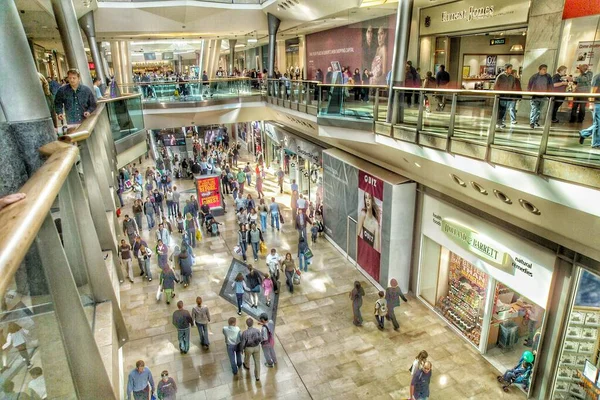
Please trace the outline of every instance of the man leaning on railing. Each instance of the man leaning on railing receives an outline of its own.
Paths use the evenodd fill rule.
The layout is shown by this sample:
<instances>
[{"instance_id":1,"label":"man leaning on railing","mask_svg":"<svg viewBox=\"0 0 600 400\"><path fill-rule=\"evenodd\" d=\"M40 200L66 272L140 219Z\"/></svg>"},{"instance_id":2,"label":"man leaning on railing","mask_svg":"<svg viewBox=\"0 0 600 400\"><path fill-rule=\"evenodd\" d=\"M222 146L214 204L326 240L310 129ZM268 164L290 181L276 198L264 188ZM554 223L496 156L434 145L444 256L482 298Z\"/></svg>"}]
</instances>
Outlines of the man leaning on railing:
<instances>
[{"instance_id":1,"label":"man leaning on railing","mask_svg":"<svg viewBox=\"0 0 600 400\"><path fill-rule=\"evenodd\" d=\"M55 98L55 109L60 120L66 119L68 124L77 124L81 123L83 119L88 117L96 108L97 104L94 94L90 88L80 83L80 74L78 70L74 69L70 69L67 73L69 84L61 87L57 92Z\"/></svg>"}]
</instances>

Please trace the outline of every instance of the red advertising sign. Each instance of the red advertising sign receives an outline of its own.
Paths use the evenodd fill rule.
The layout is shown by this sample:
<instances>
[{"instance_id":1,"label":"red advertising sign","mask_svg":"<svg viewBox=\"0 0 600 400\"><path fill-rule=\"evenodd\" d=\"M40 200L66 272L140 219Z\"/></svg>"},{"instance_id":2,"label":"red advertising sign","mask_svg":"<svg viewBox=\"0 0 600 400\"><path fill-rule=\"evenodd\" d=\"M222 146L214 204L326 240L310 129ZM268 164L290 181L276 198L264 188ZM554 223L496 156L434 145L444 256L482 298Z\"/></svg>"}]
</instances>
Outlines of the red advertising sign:
<instances>
[{"instance_id":1,"label":"red advertising sign","mask_svg":"<svg viewBox=\"0 0 600 400\"><path fill-rule=\"evenodd\" d=\"M575 18L600 14L600 1L594 0L566 0L563 10L563 14L562 18L565 19Z\"/></svg>"},{"instance_id":2,"label":"red advertising sign","mask_svg":"<svg viewBox=\"0 0 600 400\"><path fill-rule=\"evenodd\" d=\"M209 177L204 177L198 178L196 184L197 188L199 205L201 206L205 204L212 208L221 207L220 180L219 176L213 176Z\"/></svg>"},{"instance_id":3,"label":"red advertising sign","mask_svg":"<svg viewBox=\"0 0 600 400\"><path fill-rule=\"evenodd\" d=\"M357 262L369 275L379 282L380 276L381 242L384 181L378 178L359 170L358 191L359 200L358 198L357 251Z\"/></svg>"}]
</instances>

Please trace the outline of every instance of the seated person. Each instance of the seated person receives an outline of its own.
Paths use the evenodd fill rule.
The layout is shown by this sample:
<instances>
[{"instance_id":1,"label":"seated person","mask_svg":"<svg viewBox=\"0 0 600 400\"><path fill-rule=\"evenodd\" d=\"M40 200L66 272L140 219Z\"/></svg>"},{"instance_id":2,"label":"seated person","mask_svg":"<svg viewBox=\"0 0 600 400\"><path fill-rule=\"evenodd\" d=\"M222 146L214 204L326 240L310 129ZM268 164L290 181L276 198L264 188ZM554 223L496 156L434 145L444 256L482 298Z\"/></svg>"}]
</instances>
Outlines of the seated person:
<instances>
[{"instance_id":1,"label":"seated person","mask_svg":"<svg viewBox=\"0 0 600 400\"><path fill-rule=\"evenodd\" d=\"M529 385L529 381L531 373L533 367L534 357L533 353L530 351L525 351L519 361L517 365L512 369L506 371L503 376L498 376L498 381L502 383L507 383L502 389L507 390L508 386L514 383L522 384L525 391L528 391Z\"/></svg>"}]
</instances>

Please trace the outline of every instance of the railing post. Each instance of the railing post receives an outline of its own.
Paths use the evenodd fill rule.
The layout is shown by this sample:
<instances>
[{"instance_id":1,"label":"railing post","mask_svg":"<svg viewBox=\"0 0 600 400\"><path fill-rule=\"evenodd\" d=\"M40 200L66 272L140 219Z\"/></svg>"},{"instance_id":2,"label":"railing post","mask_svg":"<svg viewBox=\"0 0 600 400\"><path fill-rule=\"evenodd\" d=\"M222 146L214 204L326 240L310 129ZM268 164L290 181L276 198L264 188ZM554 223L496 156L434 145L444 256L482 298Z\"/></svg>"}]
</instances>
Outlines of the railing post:
<instances>
[{"instance_id":1,"label":"railing post","mask_svg":"<svg viewBox=\"0 0 600 400\"><path fill-rule=\"evenodd\" d=\"M451 140L453 136L454 132L455 119L456 115L457 101L457 93L453 93L452 95L452 99L450 115L450 116L447 139L447 147L446 151L450 153L451 145Z\"/></svg>"},{"instance_id":2,"label":"railing post","mask_svg":"<svg viewBox=\"0 0 600 400\"><path fill-rule=\"evenodd\" d=\"M321 110L322 102L322 86L317 85L318 95L318 101L317 108L318 106L317 114L320 114Z\"/></svg>"},{"instance_id":3,"label":"railing post","mask_svg":"<svg viewBox=\"0 0 600 400\"><path fill-rule=\"evenodd\" d=\"M555 97L550 97L548 102L548 106L545 118L545 122L544 126L541 140L537 155L536 162L535 170L537 174L541 174L543 165L542 160L544 154L546 154L549 138L552 121L552 111L555 101Z\"/></svg>"},{"instance_id":4,"label":"railing post","mask_svg":"<svg viewBox=\"0 0 600 400\"><path fill-rule=\"evenodd\" d=\"M305 102L307 106L310 105L310 100L311 98L310 93L311 83L309 82L305 82L306 87L305 96Z\"/></svg>"},{"instance_id":5,"label":"railing post","mask_svg":"<svg viewBox=\"0 0 600 400\"><path fill-rule=\"evenodd\" d=\"M120 309L118 300L113 288L111 280L103 258L102 252L96 231L88 228L94 224L89 208L77 206L86 203L84 192L77 172L74 167L69 174L66 182L70 195L66 200L67 202L71 200L74 203L69 207L74 210L82 248L86 262L87 272L90 282L94 299L96 303L111 301L113 305L113 316L119 341L119 346L122 346L128 339L128 335L124 319ZM116 270L119 280L122 281L123 273L122 268L117 265ZM113 261L117 258L117 253L113 250Z\"/></svg>"},{"instance_id":6,"label":"railing post","mask_svg":"<svg viewBox=\"0 0 600 400\"><path fill-rule=\"evenodd\" d=\"M36 242L42 257L42 263L52 298L65 352L67 357L78 398L97 398L101 392L104 399L117 399L94 337L92 330L88 321L66 256L53 220L49 212L38 233ZM113 308L118 308L116 303Z\"/></svg>"},{"instance_id":7,"label":"railing post","mask_svg":"<svg viewBox=\"0 0 600 400\"><path fill-rule=\"evenodd\" d=\"M373 116L374 122L377 122L378 121L379 113L379 109L380 97L379 88L375 88L375 97L373 109Z\"/></svg>"},{"instance_id":8,"label":"railing post","mask_svg":"<svg viewBox=\"0 0 600 400\"><path fill-rule=\"evenodd\" d=\"M489 161L490 151L491 146L494 142L495 138L496 124L498 117L498 112L500 97L499 95L494 95L494 100L493 107L490 124L488 132L487 143L486 151L485 156L486 161Z\"/></svg>"},{"instance_id":9,"label":"railing post","mask_svg":"<svg viewBox=\"0 0 600 400\"><path fill-rule=\"evenodd\" d=\"M419 104L417 122L416 126L417 140L419 134L422 130L423 125L424 107L424 103L425 91L420 91L420 95L419 96L420 100ZM418 144L418 139L417 142Z\"/></svg>"},{"instance_id":10,"label":"railing post","mask_svg":"<svg viewBox=\"0 0 600 400\"><path fill-rule=\"evenodd\" d=\"M403 119L401 115L399 118L399 114L404 114L400 110L401 105L400 102L400 92L399 90L395 90L389 95L393 96L393 100L392 102L387 104L391 104L392 110L391 119L390 121L392 125L398 124L399 122L403 122ZM390 112L389 108L388 110L388 114Z\"/></svg>"}]
</instances>

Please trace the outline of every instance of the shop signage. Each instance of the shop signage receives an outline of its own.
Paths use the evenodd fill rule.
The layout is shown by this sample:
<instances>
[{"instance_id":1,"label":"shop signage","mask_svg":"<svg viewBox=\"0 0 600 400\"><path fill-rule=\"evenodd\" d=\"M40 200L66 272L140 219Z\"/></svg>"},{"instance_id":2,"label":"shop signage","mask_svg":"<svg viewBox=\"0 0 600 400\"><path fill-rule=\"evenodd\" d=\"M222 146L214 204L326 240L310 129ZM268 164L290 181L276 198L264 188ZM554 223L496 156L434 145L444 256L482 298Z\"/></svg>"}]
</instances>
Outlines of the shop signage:
<instances>
[{"instance_id":1,"label":"shop signage","mask_svg":"<svg viewBox=\"0 0 600 400\"><path fill-rule=\"evenodd\" d=\"M454 221L443 218L441 222L441 228L444 233L460 245L481 258L494 263L504 268L512 267L512 263L509 255L500 249L498 245L489 239L481 235L467 227L461 225Z\"/></svg>"},{"instance_id":2,"label":"shop signage","mask_svg":"<svg viewBox=\"0 0 600 400\"><path fill-rule=\"evenodd\" d=\"M596 1L584 0L566 0L563 8L563 12L562 19L569 19L600 14L600 2Z\"/></svg>"},{"instance_id":3,"label":"shop signage","mask_svg":"<svg viewBox=\"0 0 600 400\"><path fill-rule=\"evenodd\" d=\"M529 0L462 0L454 2L420 9L420 35L428 35L455 32L461 32L471 30L526 23L528 18Z\"/></svg>"},{"instance_id":4,"label":"shop signage","mask_svg":"<svg viewBox=\"0 0 600 400\"><path fill-rule=\"evenodd\" d=\"M505 45L506 43L506 38L497 38L495 39L490 39L490 46L501 45Z\"/></svg>"}]
</instances>

